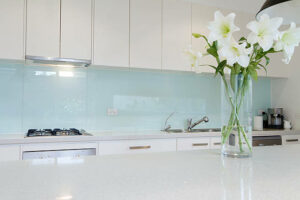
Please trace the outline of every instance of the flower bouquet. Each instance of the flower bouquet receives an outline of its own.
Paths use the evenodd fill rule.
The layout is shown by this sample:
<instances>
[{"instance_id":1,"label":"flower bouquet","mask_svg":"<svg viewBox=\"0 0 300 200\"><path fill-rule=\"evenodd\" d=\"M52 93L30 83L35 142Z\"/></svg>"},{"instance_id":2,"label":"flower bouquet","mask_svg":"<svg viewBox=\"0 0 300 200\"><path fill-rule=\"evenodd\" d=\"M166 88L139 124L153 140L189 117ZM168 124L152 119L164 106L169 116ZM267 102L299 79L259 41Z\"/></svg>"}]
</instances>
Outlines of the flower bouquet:
<instances>
[{"instance_id":1,"label":"flower bouquet","mask_svg":"<svg viewBox=\"0 0 300 200\"><path fill-rule=\"evenodd\" d=\"M222 151L223 155L235 157L247 157L252 155L252 80L257 80L257 72L260 68L267 72L267 67L270 62L269 54L273 54L281 52L284 54L283 62L287 64L289 63L294 52L295 47L299 45L300 39L300 28L296 27L295 23L291 23L290 28L284 31L279 31L283 18L271 18L265 14L260 17L258 21L252 21L246 25L250 32L247 37L242 37L238 40L234 40L233 33L241 30L234 23L235 17L234 13L224 16L220 11L216 11L214 15L214 21L210 22L208 28L211 31L208 37L198 33L192 33L193 37L206 40L206 52L194 52L190 46L186 51L194 67L203 66L209 66L214 69L216 77L218 74L222 80ZM216 65L201 65L199 64L203 56L212 56L216 61Z\"/></svg>"}]
</instances>

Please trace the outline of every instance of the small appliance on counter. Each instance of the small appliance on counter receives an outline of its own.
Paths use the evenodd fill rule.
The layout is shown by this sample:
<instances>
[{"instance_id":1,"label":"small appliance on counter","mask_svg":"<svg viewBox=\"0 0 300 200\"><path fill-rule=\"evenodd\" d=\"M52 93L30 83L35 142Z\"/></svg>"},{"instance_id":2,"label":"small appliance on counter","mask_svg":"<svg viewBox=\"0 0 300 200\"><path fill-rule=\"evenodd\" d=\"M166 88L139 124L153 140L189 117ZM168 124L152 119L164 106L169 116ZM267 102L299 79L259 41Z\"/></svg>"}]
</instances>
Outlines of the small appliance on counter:
<instances>
[{"instance_id":1,"label":"small appliance on counter","mask_svg":"<svg viewBox=\"0 0 300 200\"><path fill-rule=\"evenodd\" d=\"M264 117L263 116L264 124L263 122L264 128L275 129L284 129L284 121L283 108L269 108L267 113L263 113Z\"/></svg>"}]
</instances>

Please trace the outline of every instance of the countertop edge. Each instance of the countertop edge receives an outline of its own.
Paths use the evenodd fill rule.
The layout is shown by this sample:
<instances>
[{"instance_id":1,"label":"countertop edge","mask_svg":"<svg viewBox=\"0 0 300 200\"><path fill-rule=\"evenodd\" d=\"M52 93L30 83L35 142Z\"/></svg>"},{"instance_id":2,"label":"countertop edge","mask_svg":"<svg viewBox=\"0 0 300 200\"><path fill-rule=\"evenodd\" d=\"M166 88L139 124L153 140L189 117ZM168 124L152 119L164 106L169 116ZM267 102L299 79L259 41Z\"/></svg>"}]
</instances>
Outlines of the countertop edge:
<instances>
[{"instance_id":1,"label":"countertop edge","mask_svg":"<svg viewBox=\"0 0 300 200\"><path fill-rule=\"evenodd\" d=\"M112 131L108 131L104 132L92 132L93 136L70 136L62 137L64 136L52 137L44 137L28 138L24 138L24 134L14 134L0 135L0 145L5 145L16 144L20 145L25 144L52 143L71 142L97 142L102 141L125 140L129 140L152 139L168 139L187 138L210 137L220 137L222 133L218 132L212 132L190 133L164 133L160 131L146 131L128 132L116 131L118 132ZM295 135L300 134L300 130L270 130L266 131L253 131L253 136L260 136L281 135Z\"/></svg>"}]
</instances>

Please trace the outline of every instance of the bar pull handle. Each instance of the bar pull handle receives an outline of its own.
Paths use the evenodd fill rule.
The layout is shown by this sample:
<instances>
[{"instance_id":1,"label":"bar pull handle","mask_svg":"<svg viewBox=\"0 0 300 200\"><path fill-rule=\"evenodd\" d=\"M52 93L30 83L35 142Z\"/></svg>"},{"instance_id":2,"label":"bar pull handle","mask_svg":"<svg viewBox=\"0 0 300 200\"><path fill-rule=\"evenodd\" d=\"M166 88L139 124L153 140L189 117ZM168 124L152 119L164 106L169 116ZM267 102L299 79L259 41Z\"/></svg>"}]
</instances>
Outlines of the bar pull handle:
<instances>
[{"instance_id":1,"label":"bar pull handle","mask_svg":"<svg viewBox=\"0 0 300 200\"><path fill-rule=\"evenodd\" d=\"M287 139L286 142L298 142L300 140L296 139Z\"/></svg>"},{"instance_id":2,"label":"bar pull handle","mask_svg":"<svg viewBox=\"0 0 300 200\"><path fill-rule=\"evenodd\" d=\"M149 145L145 146L130 146L129 149L132 150L136 150L145 149L149 149L152 147Z\"/></svg>"},{"instance_id":3,"label":"bar pull handle","mask_svg":"<svg viewBox=\"0 0 300 200\"><path fill-rule=\"evenodd\" d=\"M193 143L192 146L208 146L208 143Z\"/></svg>"}]
</instances>

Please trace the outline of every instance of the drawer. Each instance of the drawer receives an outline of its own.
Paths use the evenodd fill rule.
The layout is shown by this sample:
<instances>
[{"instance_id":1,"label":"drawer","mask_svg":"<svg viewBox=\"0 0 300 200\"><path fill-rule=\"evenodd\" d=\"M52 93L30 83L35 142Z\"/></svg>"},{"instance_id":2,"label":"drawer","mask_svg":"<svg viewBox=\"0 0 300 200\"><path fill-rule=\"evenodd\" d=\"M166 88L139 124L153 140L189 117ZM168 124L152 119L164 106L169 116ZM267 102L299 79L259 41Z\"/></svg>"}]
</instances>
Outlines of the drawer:
<instances>
[{"instance_id":1,"label":"drawer","mask_svg":"<svg viewBox=\"0 0 300 200\"><path fill-rule=\"evenodd\" d=\"M221 147L221 137L211 137L210 140L210 148L213 149L220 149Z\"/></svg>"},{"instance_id":2,"label":"drawer","mask_svg":"<svg viewBox=\"0 0 300 200\"><path fill-rule=\"evenodd\" d=\"M123 154L133 154L140 153L159 152L176 151L176 139L149 139L145 140L130 140L108 141L103 141L99 142L99 155Z\"/></svg>"},{"instance_id":3,"label":"drawer","mask_svg":"<svg viewBox=\"0 0 300 200\"><path fill-rule=\"evenodd\" d=\"M209 149L210 145L210 139L208 138L178 138L177 141L177 151L185 151L192 150L205 149Z\"/></svg>"},{"instance_id":4,"label":"drawer","mask_svg":"<svg viewBox=\"0 0 300 200\"><path fill-rule=\"evenodd\" d=\"M286 136L282 136L282 143L283 145L294 144L299 144L300 142L300 135L284 135Z\"/></svg>"}]
</instances>

